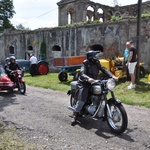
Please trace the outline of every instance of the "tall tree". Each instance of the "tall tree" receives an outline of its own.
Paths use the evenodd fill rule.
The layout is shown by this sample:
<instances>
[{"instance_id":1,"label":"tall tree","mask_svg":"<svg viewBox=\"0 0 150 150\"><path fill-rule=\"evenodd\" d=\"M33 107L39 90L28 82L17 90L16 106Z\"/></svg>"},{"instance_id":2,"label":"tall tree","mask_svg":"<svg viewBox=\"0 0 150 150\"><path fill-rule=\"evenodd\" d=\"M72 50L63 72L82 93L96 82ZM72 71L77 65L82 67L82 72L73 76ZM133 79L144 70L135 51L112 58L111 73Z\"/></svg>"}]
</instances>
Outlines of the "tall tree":
<instances>
[{"instance_id":1,"label":"tall tree","mask_svg":"<svg viewBox=\"0 0 150 150\"><path fill-rule=\"evenodd\" d=\"M27 28L22 25L23 24L18 24L18 26L17 24L15 28L18 30L31 30L31 29L27 27Z\"/></svg>"},{"instance_id":2,"label":"tall tree","mask_svg":"<svg viewBox=\"0 0 150 150\"><path fill-rule=\"evenodd\" d=\"M1 31L5 30L3 29L14 28L9 19L11 19L15 13L13 4L13 0L0 0L0 31Z\"/></svg>"}]
</instances>

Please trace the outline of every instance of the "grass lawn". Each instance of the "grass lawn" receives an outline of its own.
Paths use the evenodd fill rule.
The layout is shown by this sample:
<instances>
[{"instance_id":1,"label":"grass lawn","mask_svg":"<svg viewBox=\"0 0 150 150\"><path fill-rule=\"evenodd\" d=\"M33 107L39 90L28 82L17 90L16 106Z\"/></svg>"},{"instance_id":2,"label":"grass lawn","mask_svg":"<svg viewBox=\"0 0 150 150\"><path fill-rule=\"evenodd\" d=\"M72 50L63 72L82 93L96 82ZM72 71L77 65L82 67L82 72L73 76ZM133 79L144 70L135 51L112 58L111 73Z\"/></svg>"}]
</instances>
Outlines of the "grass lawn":
<instances>
[{"instance_id":1,"label":"grass lawn","mask_svg":"<svg viewBox=\"0 0 150 150\"><path fill-rule=\"evenodd\" d=\"M117 83L117 85L114 91L117 98L121 100L123 103L131 105L135 105L144 106L148 108L150 108L150 84L148 84L147 75L145 78L141 78L137 84L136 87L136 89L132 90L128 90L127 87L130 84L126 82L125 81L124 79L120 79ZM27 72L24 76L24 77L26 84L39 87L55 90L67 92L70 88L70 83L73 79L73 77L72 76L68 76L68 81L64 82L60 82L58 79L58 73L50 73L46 75L42 75L33 77L29 74Z\"/></svg>"}]
</instances>

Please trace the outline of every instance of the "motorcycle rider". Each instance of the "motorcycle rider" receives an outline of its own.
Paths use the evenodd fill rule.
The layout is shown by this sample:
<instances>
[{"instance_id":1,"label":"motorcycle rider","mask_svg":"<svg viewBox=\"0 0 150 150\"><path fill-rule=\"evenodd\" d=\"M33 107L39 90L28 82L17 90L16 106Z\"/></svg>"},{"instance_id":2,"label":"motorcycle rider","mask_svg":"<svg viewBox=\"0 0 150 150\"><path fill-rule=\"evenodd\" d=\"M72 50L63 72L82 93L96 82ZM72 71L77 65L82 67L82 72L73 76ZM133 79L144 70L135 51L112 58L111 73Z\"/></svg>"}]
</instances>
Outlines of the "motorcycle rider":
<instances>
[{"instance_id":1,"label":"motorcycle rider","mask_svg":"<svg viewBox=\"0 0 150 150\"><path fill-rule=\"evenodd\" d=\"M76 121L78 116L87 99L88 95L88 93L91 83L95 81L94 80L98 79L99 71L101 71L105 74L110 78L115 78L113 79L118 80L118 77L116 77L110 72L103 67L101 65L99 60L97 59L99 58L98 55L99 55L97 51L96 51L91 50L87 52L86 56L86 60L84 60L82 65L81 67L80 74L78 80L78 89L77 100L78 100L76 105L75 108L70 106L67 107L72 110L73 110L74 114L73 115L73 120L71 121L72 125L77 122Z\"/></svg>"},{"instance_id":2,"label":"motorcycle rider","mask_svg":"<svg viewBox=\"0 0 150 150\"><path fill-rule=\"evenodd\" d=\"M21 70L22 70L19 66L17 62L16 64L16 60L15 56L10 56L10 63L9 63L7 68L6 69L6 70L8 74L7 74L10 79L14 82L15 82L15 79L13 75L13 72L18 69Z\"/></svg>"}]
</instances>

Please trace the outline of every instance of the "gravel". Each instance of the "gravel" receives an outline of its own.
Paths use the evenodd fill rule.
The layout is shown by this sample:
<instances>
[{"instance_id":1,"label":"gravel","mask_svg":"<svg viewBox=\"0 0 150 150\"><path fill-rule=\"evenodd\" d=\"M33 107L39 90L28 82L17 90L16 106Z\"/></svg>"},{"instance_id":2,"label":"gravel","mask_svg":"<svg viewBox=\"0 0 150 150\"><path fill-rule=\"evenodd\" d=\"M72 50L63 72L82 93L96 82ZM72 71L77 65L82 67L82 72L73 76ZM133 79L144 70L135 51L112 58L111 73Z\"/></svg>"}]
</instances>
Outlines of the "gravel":
<instances>
[{"instance_id":1,"label":"gravel","mask_svg":"<svg viewBox=\"0 0 150 150\"><path fill-rule=\"evenodd\" d=\"M72 112L66 108L69 104L69 96L65 92L55 91L49 89L45 89L29 86L27 84L27 91L25 95L19 95L18 91L10 92L0 91L0 121L8 125L11 125L15 127L21 137L26 139L30 143L41 145L39 149L50 150L150 150L150 109L142 107L125 105L124 106L127 112L128 118L128 127L126 131L120 135L114 135L110 130L106 122L99 120L95 120L88 118L80 118L79 123L72 127L70 123Z\"/></svg>"}]
</instances>

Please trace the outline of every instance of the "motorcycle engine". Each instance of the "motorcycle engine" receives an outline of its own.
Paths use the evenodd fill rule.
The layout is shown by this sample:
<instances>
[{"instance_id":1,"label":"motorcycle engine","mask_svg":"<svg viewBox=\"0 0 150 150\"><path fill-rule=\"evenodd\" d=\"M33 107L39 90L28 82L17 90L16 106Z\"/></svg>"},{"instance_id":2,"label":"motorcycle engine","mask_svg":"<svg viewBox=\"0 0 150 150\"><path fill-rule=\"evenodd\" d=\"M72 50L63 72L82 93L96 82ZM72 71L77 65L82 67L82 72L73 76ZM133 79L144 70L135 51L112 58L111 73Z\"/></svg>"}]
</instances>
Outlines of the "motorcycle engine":
<instances>
[{"instance_id":1,"label":"motorcycle engine","mask_svg":"<svg viewBox=\"0 0 150 150\"><path fill-rule=\"evenodd\" d=\"M90 106L89 104L86 108L87 112L93 115L95 113L97 105L98 105L98 96L93 95L92 94L90 98L91 104Z\"/></svg>"},{"instance_id":2,"label":"motorcycle engine","mask_svg":"<svg viewBox=\"0 0 150 150\"><path fill-rule=\"evenodd\" d=\"M96 109L96 105L88 105L86 108L86 109L88 112L89 113L93 115L95 113Z\"/></svg>"}]
</instances>

